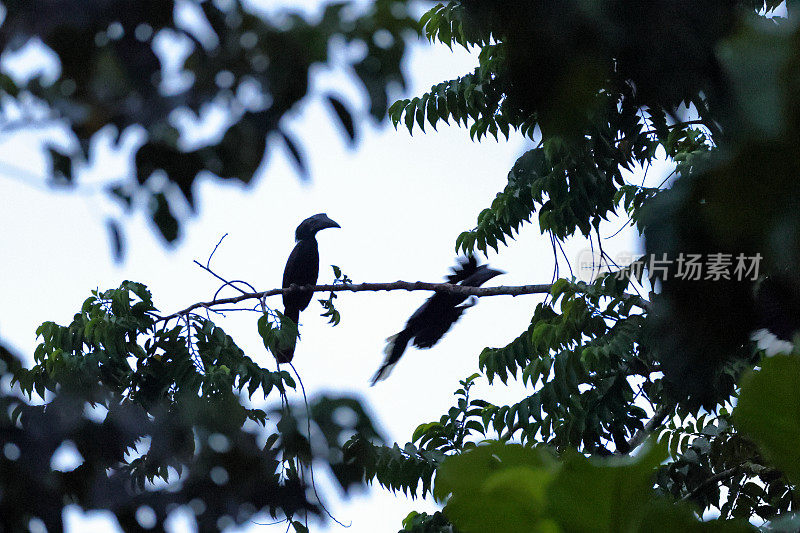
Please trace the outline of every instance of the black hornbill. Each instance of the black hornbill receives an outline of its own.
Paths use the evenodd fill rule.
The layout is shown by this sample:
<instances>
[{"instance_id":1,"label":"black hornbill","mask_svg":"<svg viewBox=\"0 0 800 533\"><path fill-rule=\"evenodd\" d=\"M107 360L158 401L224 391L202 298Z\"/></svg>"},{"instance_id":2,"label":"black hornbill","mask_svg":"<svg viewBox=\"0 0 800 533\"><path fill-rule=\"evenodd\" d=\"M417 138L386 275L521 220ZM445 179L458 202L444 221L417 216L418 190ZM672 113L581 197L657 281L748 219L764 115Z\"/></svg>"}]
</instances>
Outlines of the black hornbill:
<instances>
[{"instance_id":1,"label":"black hornbill","mask_svg":"<svg viewBox=\"0 0 800 533\"><path fill-rule=\"evenodd\" d=\"M372 379L372 384L387 378L394 366L400 359L409 342L414 338L414 345L418 348L430 348L440 340L466 309L476 303L472 302L460 306L469 296L438 292L427 300L409 318L404 329L388 339L385 360ZM490 279L504 272L492 269L486 264L479 266L474 256L470 256L467 260L462 259L456 267L452 268L453 274L446 277L449 283L465 286L478 287Z\"/></svg>"},{"instance_id":2,"label":"black hornbill","mask_svg":"<svg viewBox=\"0 0 800 533\"><path fill-rule=\"evenodd\" d=\"M282 287L316 285L319 271L319 259L318 246L315 235L318 231L328 228L340 228L339 224L332 220L324 213L319 213L306 219L297 227L295 235L297 243L291 253L287 261L283 276ZM306 309L312 298L313 292L305 290L294 290L283 294L284 315L289 318L297 325L300 311ZM286 363L292 360L294 353L296 339L288 348L280 350L275 356L279 363Z\"/></svg>"}]
</instances>

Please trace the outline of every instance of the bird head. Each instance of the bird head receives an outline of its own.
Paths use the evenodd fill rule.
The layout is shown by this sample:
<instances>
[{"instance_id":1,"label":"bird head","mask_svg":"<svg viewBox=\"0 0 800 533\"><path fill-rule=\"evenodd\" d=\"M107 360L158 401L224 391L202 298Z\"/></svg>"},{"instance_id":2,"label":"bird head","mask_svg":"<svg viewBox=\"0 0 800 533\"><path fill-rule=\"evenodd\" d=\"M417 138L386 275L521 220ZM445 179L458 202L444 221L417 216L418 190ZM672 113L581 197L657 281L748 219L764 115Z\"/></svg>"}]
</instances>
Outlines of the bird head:
<instances>
[{"instance_id":1,"label":"bird head","mask_svg":"<svg viewBox=\"0 0 800 533\"><path fill-rule=\"evenodd\" d=\"M478 267L475 272L462 282L462 285L476 286L480 286L487 281L494 277L506 273L503 271L490 268L487 263Z\"/></svg>"},{"instance_id":2,"label":"bird head","mask_svg":"<svg viewBox=\"0 0 800 533\"><path fill-rule=\"evenodd\" d=\"M324 213L319 213L304 220L296 229L296 240L298 241L314 237L317 232L323 229L330 228L340 228L340 225L331 219Z\"/></svg>"},{"instance_id":3,"label":"bird head","mask_svg":"<svg viewBox=\"0 0 800 533\"><path fill-rule=\"evenodd\" d=\"M506 273L502 271L490 268L488 264L478 265L476 257L472 254L465 258L459 258L458 263L452 270L452 274L447 276L448 282L454 284L459 283L470 286L479 286L495 276Z\"/></svg>"}]
</instances>

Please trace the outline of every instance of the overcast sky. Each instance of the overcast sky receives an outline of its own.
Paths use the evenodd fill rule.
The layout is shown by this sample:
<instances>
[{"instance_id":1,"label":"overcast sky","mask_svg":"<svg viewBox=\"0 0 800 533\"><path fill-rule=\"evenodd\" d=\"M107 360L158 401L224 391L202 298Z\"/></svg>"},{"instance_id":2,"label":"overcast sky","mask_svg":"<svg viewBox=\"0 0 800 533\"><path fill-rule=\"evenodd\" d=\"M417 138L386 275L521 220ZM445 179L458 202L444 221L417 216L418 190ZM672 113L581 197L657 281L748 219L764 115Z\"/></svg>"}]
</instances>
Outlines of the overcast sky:
<instances>
[{"instance_id":1,"label":"overcast sky","mask_svg":"<svg viewBox=\"0 0 800 533\"><path fill-rule=\"evenodd\" d=\"M0 337L31 363L37 325L46 320L68 323L92 288L113 288L127 278L149 286L159 310L169 313L214 295L218 282L191 263L194 258L204 262L223 234L229 234L213 257L212 267L226 278L245 279L261 291L278 287L298 222L315 213L325 212L343 227L320 232L320 283L331 282L330 264L337 264L356 282L441 281L455 260L454 244L457 234L474 226L477 215L505 185L509 168L530 143L515 135L507 141L471 143L467 129L443 126L436 132L408 134L385 125L361 127L356 151L349 149L331 111L316 99L294 112L286 127L300 137L308 152L312 181L302 183L278 143L262 165L253 186L246 187L204 178L195 185L200 215L184 222L184 238L173 248L166 247L140 212L125 218L126 260L114 265L104 220L120 210L94 184L129 173L129 156L105 151L101 162L79 180L79 191L57 191L43 186L45 166L34 135L0 137L0 189L4 203L0 212L0 248L2 255ZM293 360L310 396L325 392L359 394L389 438L404 445L418 424L437 419L451 406L459 380L477 371L478 354L484 346L504 346L526 328L540 296L484 298L466 314L440 343L430 350L409 349L389 379L371 388L368 381L381 362L385 338L399 331L408 317L430 294L396 292L339 294L340 326L329 327L315 302L300 316L302 337ZM413 502L378 488L343 501L328 480L317 478L331 512L354 533L398 530L407 512L437 509L431 501ZM551 281L554 261L548 238L534 225L526 225L518 239L488 257L492 265L507 272L486 285L544 283ZM411 82L408 95L419 95L435 83L471 71L477 59L462 50L420 43L412 48L406 65ZM215 319L255 361L271 369L276 365L256 333L257 313L239 313ZM363 114L366 100L341 76L319 71L311 84L315 93L331 87L361 103ZM104 513L88 513L71 508L66 515L70 531L86 531L89 524L107 532L110 523ZM518 401L521 386L489 388L481 381L478 392L493 402ZM604 244L611 255L639 250L634 233L626 230ZM566 248L574 267L587 242L579 239ZM604 236L616 232L625 220L616 220L602 227ZM186 531L179 515L174 521L175 531ZM332 523L315 531L344 531ZM285 523L267 529L284 530Z\"/></svg>"}]
</instances>

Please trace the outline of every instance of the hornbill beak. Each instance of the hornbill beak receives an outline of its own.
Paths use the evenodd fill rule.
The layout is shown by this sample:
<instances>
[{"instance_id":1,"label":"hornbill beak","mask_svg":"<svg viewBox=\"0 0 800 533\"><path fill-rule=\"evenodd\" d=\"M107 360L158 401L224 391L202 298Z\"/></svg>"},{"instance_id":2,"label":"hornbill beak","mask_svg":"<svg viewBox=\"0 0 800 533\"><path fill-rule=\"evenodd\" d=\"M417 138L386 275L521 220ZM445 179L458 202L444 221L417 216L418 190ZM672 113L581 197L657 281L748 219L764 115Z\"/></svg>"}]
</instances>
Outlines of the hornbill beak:
<instances>
[{"instance_id":1,"label":"hornbill beak","mask_svg":"<svg viewBox=\"0 0 800 533\"><path fill-rule=\"evenodd\" d=\"M323 213L319 220L319 224L318 229L334 228L342 228L338 223L331 219L325 214Z\"/></svg>"},{"instance_id":2,"label":"hornbill beak","mask_svg":"<svg viewBox=\"0 0 800 533\"><path fill-rule=\"evenodd\" d=\"M319 213L304 220L297 228L295 233L295 237L297 241L304 239L313 238L318 231L328 228L340 228L340 225L331 219L324 213Z\"/></svg>"}]
</instances>

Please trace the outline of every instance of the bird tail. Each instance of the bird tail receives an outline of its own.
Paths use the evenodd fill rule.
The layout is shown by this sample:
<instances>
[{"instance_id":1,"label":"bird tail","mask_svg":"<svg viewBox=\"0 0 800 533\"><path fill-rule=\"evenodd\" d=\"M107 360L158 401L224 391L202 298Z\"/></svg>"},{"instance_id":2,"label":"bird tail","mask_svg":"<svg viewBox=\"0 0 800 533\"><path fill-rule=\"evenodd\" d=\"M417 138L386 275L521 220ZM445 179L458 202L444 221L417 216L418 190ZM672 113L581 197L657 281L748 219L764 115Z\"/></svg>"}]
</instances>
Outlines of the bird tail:
<instances>
[{"instance_id":1,"label":"bird tail","mask_svg":"<svg viewBox=\"0 0 800 533\"><path fill-rule=\"evenodd\" d=\"M381 366L371 380L371 386L373 386L378 382L387 378L403 354L411 337L405 329L399 333L388 338L386 348L383 350L386 356Z\"/></svg>"},{"instance_id":2,"label":"bird tail","mask_svg":"<svg viewBox=\"0 0 800 533\"><path fill-rule=\"evenodd\" d=\"M287 335L289 338L286 344L282 343L276 348L274 355L278 363L288 363L292 361L297 341L296 328L299 318L300 310L295 308L284 308L284 316L292 320L295 326L294 330L291 335ZM280 327L284 328L283 322Z\"/></svg>"}]
</instances>

